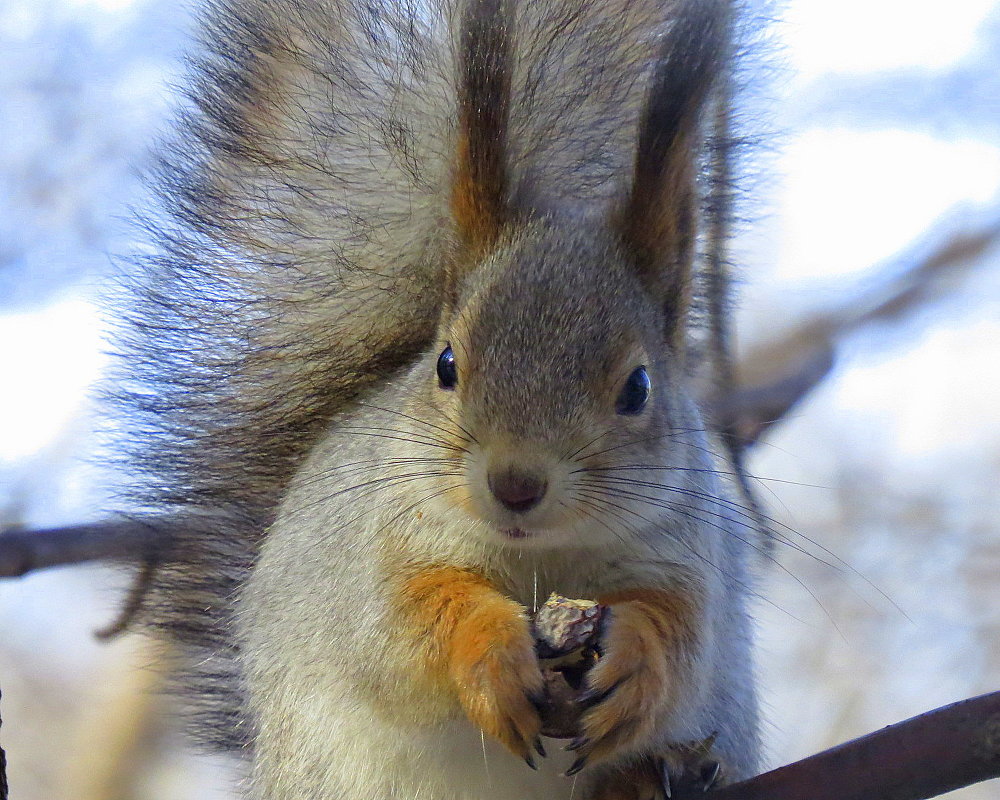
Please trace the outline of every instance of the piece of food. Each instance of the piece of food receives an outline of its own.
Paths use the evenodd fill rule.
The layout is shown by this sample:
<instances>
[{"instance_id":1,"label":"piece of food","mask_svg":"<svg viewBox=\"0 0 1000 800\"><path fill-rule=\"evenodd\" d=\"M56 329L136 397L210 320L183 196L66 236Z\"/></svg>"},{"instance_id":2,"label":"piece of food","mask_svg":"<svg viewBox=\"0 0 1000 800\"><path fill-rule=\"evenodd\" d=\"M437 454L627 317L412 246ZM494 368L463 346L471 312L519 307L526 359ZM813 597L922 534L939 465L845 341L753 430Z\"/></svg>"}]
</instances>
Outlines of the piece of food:
<instances>
[{"instance_id":1,"label":"piece of food","mask_svg":"<svg viewBox=\"0 0 1000 800\"><path fill-rule=\"evenodd\" d=\"M593 601L570 599L553 593L535 615L533 620L537 652L545 680L545 699L540 708L543 724L543 735L556 738L575 738L582 709L577 701L584 688L583 684L586 673L600 658L600 639L602 624L607 615L607 608Z\"/></svg>"}]
</instances>

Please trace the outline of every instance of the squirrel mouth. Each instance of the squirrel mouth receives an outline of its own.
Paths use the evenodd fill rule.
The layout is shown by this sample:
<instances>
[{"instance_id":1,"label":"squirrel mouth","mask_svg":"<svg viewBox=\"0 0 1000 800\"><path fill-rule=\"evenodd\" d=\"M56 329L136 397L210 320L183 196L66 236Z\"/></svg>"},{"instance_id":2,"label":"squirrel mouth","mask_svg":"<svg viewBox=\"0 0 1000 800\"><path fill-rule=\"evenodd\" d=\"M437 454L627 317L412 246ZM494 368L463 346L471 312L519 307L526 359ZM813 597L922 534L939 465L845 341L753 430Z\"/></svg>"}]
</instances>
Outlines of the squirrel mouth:
<instances>
[{"instance_id":1,"label":"squirrel mouth","mask_svg":"<svg viewBox=\"0 0 1000 800\"><path fill-rule=\"evenodd\" d=\"M504 536L513 539L522 539L530 537L532 534L519 528L508 528L501 531Z\"/></svg>"}]
</instances>

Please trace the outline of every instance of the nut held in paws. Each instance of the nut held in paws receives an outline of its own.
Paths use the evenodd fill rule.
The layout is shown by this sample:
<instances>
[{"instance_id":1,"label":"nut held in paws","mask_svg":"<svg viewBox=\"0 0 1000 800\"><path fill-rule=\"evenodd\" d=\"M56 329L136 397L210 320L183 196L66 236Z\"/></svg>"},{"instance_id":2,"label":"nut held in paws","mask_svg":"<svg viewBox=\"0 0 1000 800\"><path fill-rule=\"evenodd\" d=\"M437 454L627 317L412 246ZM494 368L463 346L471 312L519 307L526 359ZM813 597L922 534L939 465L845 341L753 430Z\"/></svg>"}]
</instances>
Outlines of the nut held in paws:
<instances>
[{"instance_id":1,"label":"nut held in paws","mask_svg":"<svg viewBox=\"0 0 1000 800\"><path fill-rule=\"evenodd\" d=\"M555 738L573 738L578 735L578 727L581 710L577 701L582 689L584 675L599 659L601 624L608 610L594 601L571 599L553 593L534 617L536 648L545 679L546 698L540 710L543 722L543 734Z\"/></svg>"}]
</instances>

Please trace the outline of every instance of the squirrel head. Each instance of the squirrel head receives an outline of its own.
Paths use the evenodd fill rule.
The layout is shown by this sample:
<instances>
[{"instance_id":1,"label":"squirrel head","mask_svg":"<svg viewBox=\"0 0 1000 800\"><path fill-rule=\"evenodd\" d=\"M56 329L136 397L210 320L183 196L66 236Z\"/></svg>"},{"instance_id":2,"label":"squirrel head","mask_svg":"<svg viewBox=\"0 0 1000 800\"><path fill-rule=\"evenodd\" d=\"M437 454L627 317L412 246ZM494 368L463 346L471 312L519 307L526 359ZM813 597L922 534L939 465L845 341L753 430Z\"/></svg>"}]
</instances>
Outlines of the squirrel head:
<instances>
[{"instance_id":1,"label":"squirrel head","mask_svg":"<svg viewBox=\"0 0 1000 800\"><path fill-rule=\"evenodd\" d=\"M506 153L511 81L510 0L470 0L463 23L456 158L451 207L457 237L435 355L429 357L422 401L430 404L461 433L454 453L463 463L462 506L504 537L549 543L559 541L588 517L605 516L608 486L628 473L608 473L598 479L596 470L623 469L661 459L672 431L701 427L683 388L683 347L698 206L696 183L700 121L725 52L729 4L712 0L682 1L664 34L637 131L633 174L612 208L566 210L545 201L544 188L513 184Z\"/></svg>"},{"instance_id":2,"label":"squirrel head","mask_svg":"<svg viewBox=\"0 0 1000 800\"><path fill-rule=\"evenodd\" d=\"M464 478L460 505L504 539L518 539L545 546L575 535L593 512L594 477L602 468L651 463L673 427L692 428L689 406L681 397L680 358L671 344L661 299L648 289L634 258L614 231L597 221L545 217L512 231L468 276L457 301L440 325L437 346L424 362L424 389L413 413L433 405L444 428L452 427L456 435L450 442Z\"/></svg>"}]
</instances>

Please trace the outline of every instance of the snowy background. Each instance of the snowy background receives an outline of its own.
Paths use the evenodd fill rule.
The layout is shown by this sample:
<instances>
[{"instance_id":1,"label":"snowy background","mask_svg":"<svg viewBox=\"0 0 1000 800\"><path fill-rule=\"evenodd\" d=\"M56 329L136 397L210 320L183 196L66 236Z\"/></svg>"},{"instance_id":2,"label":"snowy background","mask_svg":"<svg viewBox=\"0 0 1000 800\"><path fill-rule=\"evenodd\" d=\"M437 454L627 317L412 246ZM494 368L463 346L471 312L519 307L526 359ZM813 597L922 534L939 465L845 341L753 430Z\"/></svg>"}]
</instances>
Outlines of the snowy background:
<instances>
[{"instance_id":1,"label":"snowy background","mask_svg":"<svg viewBox=\"0 0 1000 800\"><path fill-rule=\"evenodd\" d=\"M761 675L765 693L769 762L776 765L945 703L1000 687L1000 273L995 250L946 299L894 326L870 327L840 343L836 372L756 452L751 469L765 480L770 513L849 563L839 571L786 549L760 603ZM85 395L105 364L98 299L117 259L137 247L127 209L145 202L139 177L168 113L191 18L166 0L0 0L0 524L50 525L98 518L108 503L91 457L93 420ZM742 237L744 276L741 323L748 350L818 312L846 301L938 235L997 215L1000 204L1000 10L992 0L956 0L947 6L890 0L793 0L775 29L787 71L775 81L777 146L767 160L753 221ZM132 638L99 647L89 635L112 617L120 581L108 569L78 566L0 583L0 689L13 796L21 800L197 800L230 796L217 765L185 753L156 696L158 654ZM984 785L955 793L964 800L993 798L998 787Z\"/></svg>"}]
</instances>

